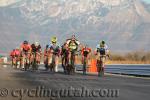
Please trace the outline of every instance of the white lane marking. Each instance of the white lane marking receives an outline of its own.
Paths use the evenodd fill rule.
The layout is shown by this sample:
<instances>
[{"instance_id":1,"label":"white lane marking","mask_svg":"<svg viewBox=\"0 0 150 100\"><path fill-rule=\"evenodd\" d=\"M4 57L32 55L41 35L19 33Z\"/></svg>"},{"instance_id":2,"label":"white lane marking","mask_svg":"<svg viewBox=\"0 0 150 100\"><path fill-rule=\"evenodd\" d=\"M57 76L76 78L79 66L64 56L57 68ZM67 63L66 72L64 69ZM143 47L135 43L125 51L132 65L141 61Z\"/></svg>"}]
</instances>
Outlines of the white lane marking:
<instances>
[{"instance_id":1,"label":"white lane marking","mask_svg":"<svg viewBox=\"0 0 150 100\"><path fill-rule=\"evenodd\" d=\"M149 81L150 77L143 77L133 76L127 75L115 74L106 73L106 75L112 76L113 74L113 76L122 77L133 78L144 79L148 79Z\"/></svg>"},{"instance_id":2,"label":"white lane marking","mask_svg":"<svg viewBox=\"0 0 150 100\"><path fill-rule=\"evenodd\" d=\"M118 65L123 66L127 66L125 65L132 66L136 66L134 65L140 66L138 65L143 66L150 66L150 64L105 64L108 65L115 65L120 66Z\"/></svg>"}]
</instances>

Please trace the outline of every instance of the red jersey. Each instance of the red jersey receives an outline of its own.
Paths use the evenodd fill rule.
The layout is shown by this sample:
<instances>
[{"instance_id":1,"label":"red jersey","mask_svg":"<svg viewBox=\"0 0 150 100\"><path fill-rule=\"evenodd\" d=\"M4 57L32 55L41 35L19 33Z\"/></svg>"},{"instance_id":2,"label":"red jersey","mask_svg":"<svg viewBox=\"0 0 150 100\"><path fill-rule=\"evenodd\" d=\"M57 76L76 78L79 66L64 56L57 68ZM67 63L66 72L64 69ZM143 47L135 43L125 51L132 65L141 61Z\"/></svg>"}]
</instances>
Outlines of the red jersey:
<instances>
[{"instance_id":1,"label":"red jersey","mask_svg":"<svg viewBox=\"0 0 150 100\"><path fill-rule=\"evenodd\" d=\"M15 50L14 50L10 52L10 55L11 57L15 56Z\"/></svg>"},{"instance_id":2,"label":"red jersey","mask_svg":"<svg viewBox=\"0 0 150 100\"><path fill-rule=\"evenodd\" d=\"M30 51L32 49L31 46L32 45L26 44L22 44L21 47L22 50L23 48L23 51Z\"/></svg>"},{"instance_id":3,"label":"red jersey","mask_svg":"<svg viewBox=\"0 0 150 100\"><path fill-rule=\"evenodd\" d=\"M20 54L20 50L15 50L15 56L20 56L21 52Z\"/></svg>"},{"instance_id":4,"label":"red jersey","mask_svg":"<svg viewBox=\"0 0 150 100\"><path fill-rule=\"evenodd\" d=\"M91 48L83 48L81 51L81 53L82 55L87 57L87 55L91 52Z\"/></svg>"}]
</instances>

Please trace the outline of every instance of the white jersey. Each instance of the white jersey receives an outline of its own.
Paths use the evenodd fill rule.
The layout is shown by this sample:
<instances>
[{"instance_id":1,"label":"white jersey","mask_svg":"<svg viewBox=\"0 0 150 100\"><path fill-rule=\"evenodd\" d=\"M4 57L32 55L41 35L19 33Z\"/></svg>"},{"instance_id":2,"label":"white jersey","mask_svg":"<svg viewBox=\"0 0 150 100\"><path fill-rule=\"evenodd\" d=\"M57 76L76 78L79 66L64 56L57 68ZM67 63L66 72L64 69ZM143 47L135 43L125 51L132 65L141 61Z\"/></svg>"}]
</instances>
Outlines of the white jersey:
<instances>
[{"instance_id":1,"label":"white jersey","mask_svg":"<svg viewBox=\"0 0 150 100\"><path fill-rule=\"evenodd\" d=\"M104 48L107 52L108 48L108 47L105 43ZM99 43L96 47L96 49L100 49L100 45Z\"/></svg>"},{"instance_id":2,"label":"white jersey","mask_svg":"<svg viewBox=\"0 0 150 100\"><path fill-rule=\"evenodd\" d=\"M66 43L68 44L73 40L70 39L68 39ZM80 45L80 42L77 40L75 40L76 44L79 45Z\"/></svg>"}]
</instances>

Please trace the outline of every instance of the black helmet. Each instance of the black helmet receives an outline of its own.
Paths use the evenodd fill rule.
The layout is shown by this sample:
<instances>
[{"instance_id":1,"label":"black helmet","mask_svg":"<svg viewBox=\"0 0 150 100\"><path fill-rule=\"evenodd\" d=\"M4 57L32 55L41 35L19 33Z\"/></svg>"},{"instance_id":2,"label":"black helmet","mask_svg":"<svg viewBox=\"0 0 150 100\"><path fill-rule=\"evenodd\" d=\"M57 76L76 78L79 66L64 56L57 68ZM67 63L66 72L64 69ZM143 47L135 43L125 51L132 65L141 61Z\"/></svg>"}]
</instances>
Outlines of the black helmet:
<instances>
[{"instance_id":1,"label":"black helmet","mask_svg":"<svg viewBox=\"0 0 150 100\"><path fill-rule=\"evenodd\" d=\"M23 43L24 44L28 44L28 41L25 40Z\"/></svg>"}]
</instances>

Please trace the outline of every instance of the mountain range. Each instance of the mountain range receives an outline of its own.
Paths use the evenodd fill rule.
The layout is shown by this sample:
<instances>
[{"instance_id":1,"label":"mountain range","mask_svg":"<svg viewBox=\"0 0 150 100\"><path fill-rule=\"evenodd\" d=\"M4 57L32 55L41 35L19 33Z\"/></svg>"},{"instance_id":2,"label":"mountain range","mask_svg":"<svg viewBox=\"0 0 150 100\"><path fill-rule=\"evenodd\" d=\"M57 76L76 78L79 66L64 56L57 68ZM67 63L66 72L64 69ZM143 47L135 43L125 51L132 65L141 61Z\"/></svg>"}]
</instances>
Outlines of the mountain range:
<instances>
[{"instance_id":1,"label":"mountain range","mask_svg":"<svg viewBox=\"0 0 150 100\"><path fill-rule=\"evenodd\" d=\"M1 0L0 3L0 53L7 53L14 48L20 45L22 41L27 40L31 43L35 41L39 41L43 47L50 42L51 36L57 36L61 45L67 37L68 39L74 33L81 43L87 44L93 48L98 44L100 40L105 40L109 47L111 51L116 52L122 52L122 53L130 51L143 50L147 51L150 50L150 4L147 3L140 0Z\"/></svg>"}]
</instances>

